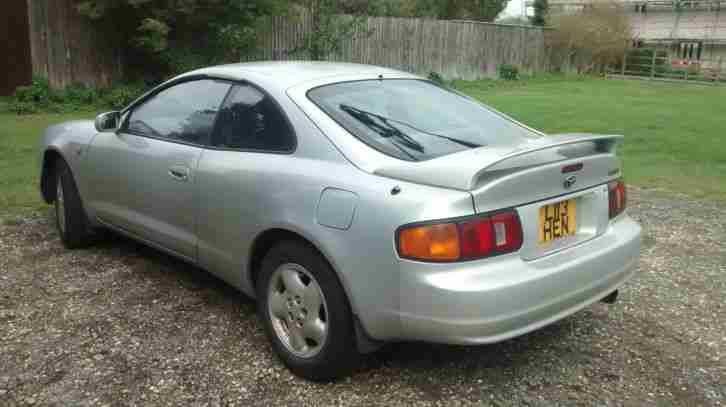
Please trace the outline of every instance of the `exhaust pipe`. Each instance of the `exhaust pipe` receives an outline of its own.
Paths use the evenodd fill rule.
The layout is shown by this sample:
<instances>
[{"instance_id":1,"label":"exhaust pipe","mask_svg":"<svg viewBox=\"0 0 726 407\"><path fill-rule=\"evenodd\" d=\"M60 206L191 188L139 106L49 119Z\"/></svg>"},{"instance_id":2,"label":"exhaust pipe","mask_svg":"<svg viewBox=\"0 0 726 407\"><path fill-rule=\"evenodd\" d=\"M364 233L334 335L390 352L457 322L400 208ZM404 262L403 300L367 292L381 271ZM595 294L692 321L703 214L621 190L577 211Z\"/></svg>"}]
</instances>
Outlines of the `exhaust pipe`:
<instances>
[{"instance_id":1,"label":"exhaust pipe","mask_svg":"<svg viewBox=\"0 0 726 407\"><path fill-rule=\"evenodd\" d=\"M616 302L618 295L618 290L616 290L614 291L602 299L601 302L608 304L613 304Z\"/></svg>"}]
</instances>

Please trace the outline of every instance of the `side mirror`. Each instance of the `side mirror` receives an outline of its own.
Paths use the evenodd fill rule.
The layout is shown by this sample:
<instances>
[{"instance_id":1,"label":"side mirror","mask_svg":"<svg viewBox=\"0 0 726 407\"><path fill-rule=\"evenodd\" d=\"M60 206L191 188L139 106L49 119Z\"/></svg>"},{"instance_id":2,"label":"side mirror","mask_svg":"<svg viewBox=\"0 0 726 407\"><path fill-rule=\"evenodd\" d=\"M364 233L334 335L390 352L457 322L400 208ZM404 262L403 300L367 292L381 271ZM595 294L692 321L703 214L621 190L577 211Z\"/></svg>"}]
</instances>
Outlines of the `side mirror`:
<instances>
[{"instance_id":1,"label":"side mirror","mask_svg":"<svg viewBox=\"0 0 726 407\"><path fill-rule=\"evenodd\" d=\"M95 127L98 132L108 132L116 130L118 128L120 119L120 112L116 111L111 112L103 113L97 116L95 120Z\"/></svg>"}]
</instances>

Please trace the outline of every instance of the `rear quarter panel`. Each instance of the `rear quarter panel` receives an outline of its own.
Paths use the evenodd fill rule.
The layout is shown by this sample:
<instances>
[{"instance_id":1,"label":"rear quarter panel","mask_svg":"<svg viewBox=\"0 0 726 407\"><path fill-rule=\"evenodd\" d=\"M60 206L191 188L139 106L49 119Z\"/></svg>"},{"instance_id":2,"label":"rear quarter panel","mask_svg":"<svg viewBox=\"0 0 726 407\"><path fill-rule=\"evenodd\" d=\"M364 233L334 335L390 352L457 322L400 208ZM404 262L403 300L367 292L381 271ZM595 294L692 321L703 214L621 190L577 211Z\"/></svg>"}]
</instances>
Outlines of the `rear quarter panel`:
<instances>
[{"instance_id":1,"label":"rear quarter panel","mask_svg":"<svg viewBox=\"0 0 726 407\"><path fill-rule=\"evenodd\" d=\"M399 328L400 289L399 262L395 246L395 232L399 226L417 221L471 215L474 209L471 196L468 192L456 191L404 182L367 173L351 164L316 126L290 101L281 94L277 94L297 132L298 148L293 154L281 154L204 150L197 173L200 188L199 233L199 256L201 265L251 296L255 295L249 263L255 239L269 229L284 229L297 233L312 243L325 257L336 271L356 313L369 333L379 337ZM330 189L349 192L356 198L352 218L344 228L328 219L321 219L321 197ZM401 189L397 194L390 193L396 185Z\"/></svg>"},{"instance_id":2,"label":"rear quarter panel","mask_svg":"<svg viewBox=\"0 0 726 407\"><path fill-rule=\"evenodd\" d=\"M401 271L395 238L396 230L402 225L419 221L473 215L471 194L397 181L365 173L349 164L292 158L281 171L277 169L267 174L259 173L259 178L265 180L264 184L256 184L255 195L249 195L239 216L242 221L239 231L258 233L271 228L280 228L293 231L303 236L319 249L336 271L356 313L368 333L380 339L400 329L399 311L401 307ZM323 191L330 188L352 192L357 198L352 221L347 229L323 225L317 215ZM244 244L239 250L229 251L233 253L249 253L251 245ZM246 291L253 293L249 276L244 282ZM254 208L254 216L246 216L248 208ZM399 194L391 194L393 187L399 187ZM239 242L253 242L241 238Z\"/></svg>"}]
</instances>

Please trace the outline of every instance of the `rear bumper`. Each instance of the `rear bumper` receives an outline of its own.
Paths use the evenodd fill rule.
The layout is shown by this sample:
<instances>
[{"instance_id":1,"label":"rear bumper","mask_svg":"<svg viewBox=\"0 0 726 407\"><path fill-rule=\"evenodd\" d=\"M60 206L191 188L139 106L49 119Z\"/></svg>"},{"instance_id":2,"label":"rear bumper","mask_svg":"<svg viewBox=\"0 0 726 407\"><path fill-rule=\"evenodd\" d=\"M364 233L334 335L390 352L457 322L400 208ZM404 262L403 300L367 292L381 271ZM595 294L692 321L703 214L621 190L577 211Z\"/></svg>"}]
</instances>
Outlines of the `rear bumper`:
<instances>
[{"instance_id":1,"label":"rear bumper","mask_svg":"<svg viewBox=\"0 0 726 407\"><path fill-rule=\"evenodd\" d=\"M532 261L525 261L515 254L455 265L433 265L402 260L400 288L400 309L396 312L400 325L400 332L389 332L389 339L414 340L458 344L481 344L498 342L530 332L563 318L601 299L619 287L636 273L639 255L641 227L626 215L610 225L603 235L578 245Z\"/></svg>"}]
</instances>

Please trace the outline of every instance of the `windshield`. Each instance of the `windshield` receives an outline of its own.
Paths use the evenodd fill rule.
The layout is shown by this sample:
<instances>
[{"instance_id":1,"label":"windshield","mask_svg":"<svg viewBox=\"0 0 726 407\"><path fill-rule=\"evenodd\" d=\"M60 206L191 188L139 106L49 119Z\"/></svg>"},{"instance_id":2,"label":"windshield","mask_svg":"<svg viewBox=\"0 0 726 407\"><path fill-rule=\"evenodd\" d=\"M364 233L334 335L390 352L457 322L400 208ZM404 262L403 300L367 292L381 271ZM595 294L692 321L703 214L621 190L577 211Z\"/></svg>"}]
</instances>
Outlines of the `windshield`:
<instances>
[{"instance_id":1,"label":"windshield","mask_svg":"<svg viewBox=\"0 0 726 407\"><path fill-rule=\"evenodd\" d=\"M372 147L388 155L411 161L422 161L469 149L488 146L514 144L525 138L538 137L535 133L518 124L475 102L427 81L411 79L393 79L389 80L369 80L332 84L316 88L308 92L308 97L324 111L356 137Z\"/></svg>"}]
</instances>

